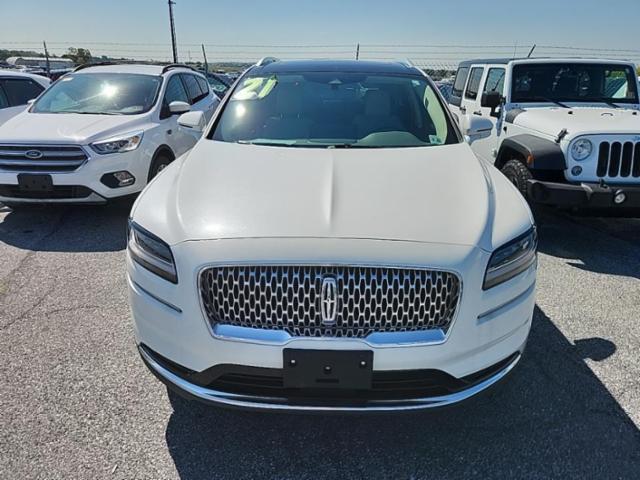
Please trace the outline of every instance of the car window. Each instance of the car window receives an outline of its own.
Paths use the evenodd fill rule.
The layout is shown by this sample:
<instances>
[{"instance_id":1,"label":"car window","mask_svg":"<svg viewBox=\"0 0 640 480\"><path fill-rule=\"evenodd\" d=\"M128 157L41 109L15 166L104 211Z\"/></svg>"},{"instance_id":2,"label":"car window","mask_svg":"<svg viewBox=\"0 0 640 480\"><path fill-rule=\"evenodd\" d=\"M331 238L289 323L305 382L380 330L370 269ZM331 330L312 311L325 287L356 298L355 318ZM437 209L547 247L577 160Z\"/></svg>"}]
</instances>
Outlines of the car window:
<instances>
[{"instance_id":1,"label":"car window","mask_svg":"<svg viewBox=\"0 0 640 480\"><path fill-rule=\"evenodd\" d=\"M192 104L197 102L206 96L201 90L195 76L190 74L181 74L182 77L185 83Z\"/></svg>"},{"instance_id":2,"label":"car window","mask_svg":"<svg viewBox=\"0 0 640 480\"><path fill-rule=\"evenodd\" d=\"M469 67L461 67L458 71L456 76L452 90L452 95L460 97L462 94L469 72Z\"/></svg>"},{"instance_id":3,"label":"car window","mask_svg":"<svg viewBox=\"0 0 640 480\"><path fill-rule=\"evenodd\" d=\"M504 90L505 68L490 68L487 74L487 78L485 84L483 92L485 93L492 92L497 92L502 95L504 94Z\"/></svg>"},{"instance_id":4,"label":"car window","mask_svg":"<svg viewBox=\"0 0 640 480\"><path fill-rule=\"evenodd\" d=\"M288 147L325 148L381 148L428 147L461 142L436 89L426 78L416 75L390 75L371 73L333 72L306 72L248 76L237 85L208 138L218 141Z\"/></svg>"},{"instance_id":5,"label":"car window","mask_svg":"<svg viewBox=\"0 0 640 480\"><path fill-rule=\"evenodd\" d=\"M200 88L202 94L207 95L208 95L209 91L209 87L207 82L204 78L197 76L196 75L196 79Z\"/></svg>"},{"instance_id":6,"label":"car window","mask_svg":"<svg viewBox=\"0 0 640 480\"><path fill-rule=\"evenodd\" d=\"M42 94L31 109L31 113L75 113L105 115L135 115L149 111L156 102L162 78L158 76L118 73L88 73L80 73L68 74L61 78Z\"/></svg>"},{"instance_id":7,"label":"car window","mask_svg":"<svg viewBox=\"0 0 640 480\"><path fill-rule=\"evenodd\" d=\"M40 84L30 79L4 79L0 80L5 92L10 106L26 105L29 100L34 99L39 96L44 89Z\"/></svg>"},{"instance_id":8,"label":"car window","mask_svg":"<svg viewBox=\"0 0 640 480\"><path fill-rule=\"evenodd\" d=\"M477 97L480 85L480 82L483 74L484 68L482 67L476 67L471 70L470 77L465 93L465 98L468 99L475 100Z\"/></svg>"},{"instance_id":9,"label":"car window","mask_svg":"<svg viewBox=\"0 0 640 480\"><path fill-rule=\"evenodd\" d=\"M178 75L173 75L168 81L165 93L164 100L164 105L168 106L171 103L175 101L180 101L190 103L190 99L184 86L183 83Z\"/></svg>"},{"instance_id":10,"label":"car window","mask_svg":"<svg viewBox=\"0 0 640 480\"><path fill-rule=\"evenodd\" d=\"M9 107L9 103L6 95L2 87L1 82L0 83L0 109L6 108Z\"/></svg>"}]
</instances>

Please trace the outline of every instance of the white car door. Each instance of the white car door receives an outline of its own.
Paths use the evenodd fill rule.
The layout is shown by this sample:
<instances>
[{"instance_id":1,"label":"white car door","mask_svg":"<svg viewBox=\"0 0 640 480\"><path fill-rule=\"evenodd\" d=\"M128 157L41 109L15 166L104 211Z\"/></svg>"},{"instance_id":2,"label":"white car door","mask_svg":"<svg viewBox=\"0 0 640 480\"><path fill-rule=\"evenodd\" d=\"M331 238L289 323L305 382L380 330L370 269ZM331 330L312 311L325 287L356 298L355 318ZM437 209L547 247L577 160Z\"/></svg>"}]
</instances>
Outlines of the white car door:
<instances>
[{"instance_id":1,"label":"white car door","mask_svg":"<svg viewBox=\"0 0 640 480\"><path fill-rule=\"evenodd\" d=\"M202 111L205 115L207 122L211 119L219 100L217 98L210 90L207 81L202 77L193 74L183 73L181 75L184 81L191 99L192 111Z\"/></svg>"},{"instance_id":2,"label":"white car door","mask_svg":"<svg viewBox=\"0 0 640 480\"><path fill-rule=\"evenodd\" d=\"M196 143L193 135L186 131L178 125L177 120L180 114L172 114L169 110L170 103L176 101L191 103L186 87L179 74L175 74L169 77L165 91L162 105L160 113L160 121L165 134L165 140L177 157L188 151Z\"/></svg>"},{"instance_id":3,"label":"white car door","mask_svg":"<svg viewBox=\"0 0 640 480\"><path fill-rule=\"evenodd\" d=\"M490 120L493 124L493 128L490 136L476 140L472 144L472 148L477 156L493 164L495 161L495 153L502 131L501 108L496 110L495 116L491 116L491 109L487 107L483 107L481 103L483 95L489 92L497 92L504 96L504 83L506 70L504 65L488 65L486 74L482 83L481 93L478 97L478 109L475 113L480 112L481 116Z\"/></svg>"}]
</instances>

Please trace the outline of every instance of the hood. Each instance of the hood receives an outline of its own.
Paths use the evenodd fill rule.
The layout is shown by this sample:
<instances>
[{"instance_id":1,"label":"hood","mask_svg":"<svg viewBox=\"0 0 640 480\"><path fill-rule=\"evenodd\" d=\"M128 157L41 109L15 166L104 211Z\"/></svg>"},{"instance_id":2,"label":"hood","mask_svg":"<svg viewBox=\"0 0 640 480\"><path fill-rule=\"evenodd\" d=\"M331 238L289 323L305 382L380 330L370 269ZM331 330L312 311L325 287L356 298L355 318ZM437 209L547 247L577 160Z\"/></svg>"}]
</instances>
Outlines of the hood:
<instances>
[{"instance_id":1,"label":"hood","mask_svg":"<svg viewBox=\"0 0 640 480\"><path fill-rule=\"evenodd\" d=\"M631 109L615 108L580 107L563 108L559 107L529 108L516 115L513 124L549 135L554 137L558 135L560 131L567 128L570 138L585 134L605 134L609 133L622 134L640 134L640 112Z\"/></svg>"},{"instance_id":2,"label":"hood","mask_svg":"<svg viewBox=\"0 0 640 480\"><path fill-rule=\"evenodd\" d=\"M171 244L192 240L243 238L294 237L380 239L477 246L484 235L492 236L495 207L491 177L466 144L418 148L378 149L318 149L253 146L201 140L191 152L172 164L148 186L133 208L133 219ZM508 184L512 197L504 199L511 207L518 229L530 228L530 219L514 188Z\"/></svg>"},{"instance_id":3,"label":"hood","mask_svg":"<svg viewBox=\"0 0 640 480\"><path fill-rule=\"evenodd\" d=\"M69 113L61 114L33 113L24 111L0 125L0 143L43 143L52 144L63 143L86 144L111 137L111 136L130 131L142 130L140 116L118 115L91 115Z\"/></svg>"}]
</instances>

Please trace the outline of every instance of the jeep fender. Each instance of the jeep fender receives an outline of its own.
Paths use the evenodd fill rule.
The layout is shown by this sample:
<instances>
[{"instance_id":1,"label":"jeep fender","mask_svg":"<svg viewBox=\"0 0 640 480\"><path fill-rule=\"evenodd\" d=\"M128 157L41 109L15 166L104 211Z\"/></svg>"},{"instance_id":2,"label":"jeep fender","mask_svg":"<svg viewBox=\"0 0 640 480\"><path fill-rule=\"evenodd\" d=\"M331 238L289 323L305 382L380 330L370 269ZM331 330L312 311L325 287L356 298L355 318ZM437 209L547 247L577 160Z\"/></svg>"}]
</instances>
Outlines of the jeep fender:
<instances>
[{"instance_id":1,"label":"jeep fender","mask_svg":"<svg viewBox=\"0 0 640 480\"><path fill-rule=\"evenodd\" d=\"M496 159L495 166L501 169L508 160L520 157L529 169L552 170L566 170L566 160L559 144L549 140L528 134L522 134L507 138L502 142Z\"/></svg>"}]
</instances>

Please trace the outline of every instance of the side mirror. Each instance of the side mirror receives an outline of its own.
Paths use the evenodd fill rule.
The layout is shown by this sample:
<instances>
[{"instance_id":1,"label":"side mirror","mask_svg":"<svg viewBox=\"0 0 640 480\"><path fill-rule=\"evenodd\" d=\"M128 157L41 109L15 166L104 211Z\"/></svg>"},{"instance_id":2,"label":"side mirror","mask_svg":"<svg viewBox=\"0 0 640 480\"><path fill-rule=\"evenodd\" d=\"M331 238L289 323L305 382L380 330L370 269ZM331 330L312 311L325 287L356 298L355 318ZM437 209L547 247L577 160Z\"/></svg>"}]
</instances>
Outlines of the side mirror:
<instances>
[{"instance_id":1,"label":"side mirror","mask_svg":"<svg viewBox=\"0 0 640 480\"><path fill-rule=\"evenodd\" d=\"M187 103L182 101L174 101L169 104L169 111L172 115L177 114L183 114L190 111L191 110L191 106Z\"/></svg>"},{"instance_id":2,"label":"side mirror","mask_svg":"<svg viewBox=\"0 0 640 480\"><path fill-rule=\"evenodd\" d=\"M471 116L469 120L468 127L464 133L468 138L468 142L471 143L476 140L487 138L490 136L494 126L493 122L489 119L485 117L477 116Z\"/></svg>"},{"instance_id":3,"label":"side mirror","mask_svg":"<svg viewBox=\"0 0 640 480\"><path fill-rule=\"evenodd\" d=\"M200 111L191 111L181 115L178 119L178 125L198 132L202 132L206 125L206 119L204 113Z\"/></svg>"},{"instance_id":4,"label":"side mirror","mask_svg":"<svg viewBox=\"0 0 640 480\"><path fill-rule=\"evenodd\" d=\"M502 103L503 99L502 95L498 92L494 91L489 91L491 92L486 92L482 94L481 101L481 107L491 108L491 116L496 116L496 110Z\"/></svg>"}]
</instances>

